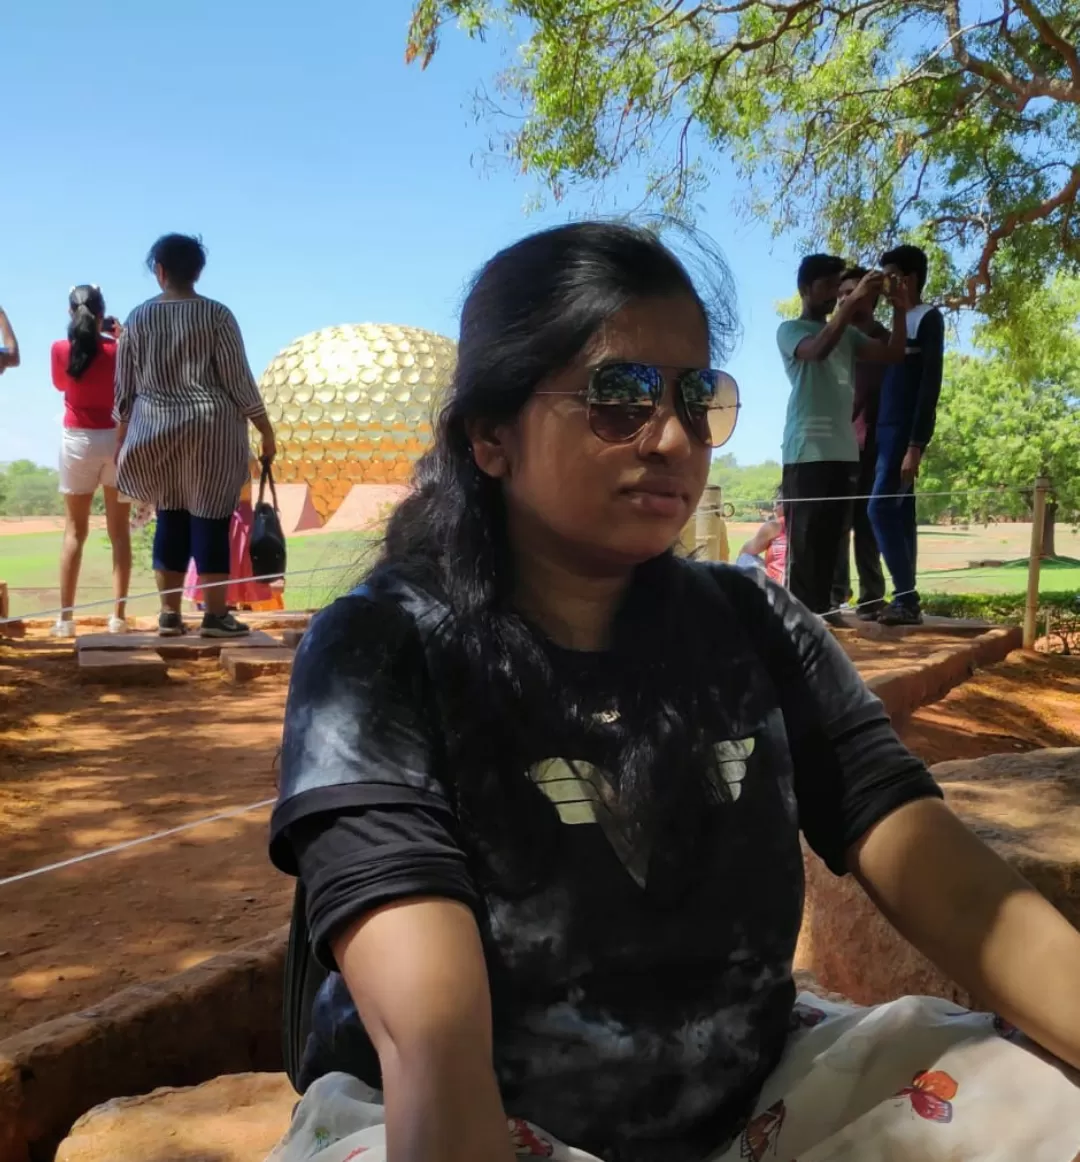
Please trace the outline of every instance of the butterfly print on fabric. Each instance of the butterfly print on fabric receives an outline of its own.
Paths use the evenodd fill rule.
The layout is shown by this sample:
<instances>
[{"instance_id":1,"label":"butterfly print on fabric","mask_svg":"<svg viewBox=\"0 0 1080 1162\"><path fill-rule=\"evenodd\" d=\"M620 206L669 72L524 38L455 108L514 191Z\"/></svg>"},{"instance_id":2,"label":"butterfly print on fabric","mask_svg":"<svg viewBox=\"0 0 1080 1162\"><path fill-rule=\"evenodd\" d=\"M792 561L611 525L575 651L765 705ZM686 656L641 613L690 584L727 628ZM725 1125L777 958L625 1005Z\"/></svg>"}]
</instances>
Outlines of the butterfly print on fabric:
<instances>
[{"instance_id":1,"label":"butterfly print on fabric","mask_svg":"<svg viewBox=\"0 0 1080 1162\"><path fill-rule=\"evenodd\" d=\"M551 1157L554 1152L553 1144L536 1133L530 1125L525 1120L517 1118L507 1119L515 1154L520 1157Z\"/></svg>"},{"instance_id":2,"label":"butterfly print on fabric","mask_svg":"<svg viewBox=\"0 0 1080 1162\"><path fill-rule=\"evenodd\" d=\"M814 1028L826 1019L827 1014L821 1009L797 1001L792 1010L789 1022L789 1031L794 1032L804 1029Z\"/></svg>"},{"instance_id":3,"label":"butterfly print on fabric","mask_svg":"<svg viewBox=\"0 0 1080 1162\"><path fill-rule=\"evenodd\" d=\"M777 1102L752 1120L745 1129L740 1140L740 1158L747 1159L751 1162L761 1162L770 1151L775 1154L778 1144L778 1139L786 1117L786 1104L782 1100Z\"/></svg>"},{"instance_id":4,"label":"butterfly print on fabric","mask_svg":"<svg viewBox=\"0 0 1080 1162\"><path fill-rule=\"evenodd\" d=\"M621 863L640 888L646 885L651 849L647 840L634 834L610 777L602 768L584 760L552 758L536 763L529 771L530 779L554 806L562 823L571 826L590 824L599 826ZM714 799L721 803L738 800L746 774L747 762L755 748L754 738L719 743L716 747L716 767L712 774Z\"/></svg>"},{"instance_id":5,"label":"butterfly print on fabric","mask_svg":"<svg viewBox=\"0 0 1080 1162\"><path fill-rule=\"evenodd\" d=\"M947 1073L940 1071L917 1073L910 1086L905 1088L896 1096L909 1098L914 1112L923 1119L940 1123L948 1123L952 1121L953 1113L952 1099L956 1096L959 1088L958 1083Z\"/></svg>"}]
</instances>

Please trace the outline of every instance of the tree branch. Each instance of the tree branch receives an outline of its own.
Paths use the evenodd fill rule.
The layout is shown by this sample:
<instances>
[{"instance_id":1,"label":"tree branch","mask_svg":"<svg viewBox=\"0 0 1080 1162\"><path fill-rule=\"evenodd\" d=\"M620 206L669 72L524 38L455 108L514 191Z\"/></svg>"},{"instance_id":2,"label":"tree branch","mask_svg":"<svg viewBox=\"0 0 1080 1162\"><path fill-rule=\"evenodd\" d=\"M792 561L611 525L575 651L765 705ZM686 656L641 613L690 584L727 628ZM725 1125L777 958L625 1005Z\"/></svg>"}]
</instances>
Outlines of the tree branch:
<instances>
[{"instance_id":1,"label":"tree branch","mask_svg":"<svg viewBox=\"0 0 1080 1162\"><path fill-rule=\"evenodd\" d=\"M1080 86L1080 56L1075 45L1062 37L1033 0L1016 0L1016 6L1024 14L1043 42L1057 52L1063 59L1069 70L1074 86Z\"/></svg>"},{"instance_id":2,"label":"tree branch","mask_svg":"<svg viewBox=\"0 0 1080 1162\"><path fill-rule=\"evenodd\" d=\"M1027 210L1008 215L1000 225L989 232L975 272L966 282L966 292L950 300L947 305L954 308L974 306L979 301L980 289L989 291L991 284L990 264L993 258L1002 243L1010 237L1020 226L1047 219L1060 208L1074 204L1080 191L1080 164L1073 168L1069 181L1054 195Z\"/></svg>"}]
</instances>

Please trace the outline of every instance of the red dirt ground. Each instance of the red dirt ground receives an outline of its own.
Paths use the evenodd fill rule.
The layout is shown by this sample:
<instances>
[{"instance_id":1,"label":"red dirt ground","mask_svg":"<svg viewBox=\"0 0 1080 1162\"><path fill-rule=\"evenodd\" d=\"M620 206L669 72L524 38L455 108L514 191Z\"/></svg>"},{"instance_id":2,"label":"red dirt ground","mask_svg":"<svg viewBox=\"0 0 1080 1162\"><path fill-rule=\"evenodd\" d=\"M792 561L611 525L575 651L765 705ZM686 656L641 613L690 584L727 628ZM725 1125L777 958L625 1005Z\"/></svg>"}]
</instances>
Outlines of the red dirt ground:
<instances>
[{"instance_id":1,"label":"red dirt ground","mask_svg":"<svg viewBox=\"0 0 1080 1162\"><path fill-rule=\"evenodd\" d=\"M70 646L34 639L0 646L0 878L272 797L286 679L273 677L239 689L228 682L213 663L186 663L165 687L110 690L79 685ZM269 932L287 921L292 884L269 867L266 845L267 808L0 889L0 1037L90 1005L129 985L171 974ZM1045 746L1080 745L1080 659L1014 655L915 716L904 737L929 762ZM893 664L935 647L924 643L891 650Z\"/></svg>"}]
</instances>

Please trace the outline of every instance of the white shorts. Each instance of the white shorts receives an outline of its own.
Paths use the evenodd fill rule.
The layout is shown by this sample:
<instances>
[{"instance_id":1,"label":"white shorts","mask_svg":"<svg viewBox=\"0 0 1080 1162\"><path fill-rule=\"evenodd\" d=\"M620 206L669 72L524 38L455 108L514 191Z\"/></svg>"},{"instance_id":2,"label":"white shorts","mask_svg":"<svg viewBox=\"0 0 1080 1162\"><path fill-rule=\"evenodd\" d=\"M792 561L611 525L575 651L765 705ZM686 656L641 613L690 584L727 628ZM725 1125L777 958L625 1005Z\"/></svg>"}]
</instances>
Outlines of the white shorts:
<instances>
[{"instance_id":1,"label":"white shorts","mask_svg":"<svg viewBox=\"0 0 1080 1162\"><path fill-rule=\"evenodd\" d=\"M59 490L62 494L81 495L92 495L100 487L116 487L115 455L117 434L116 429L86 429L64 428L59 463Z\"/></svg>"}]
</instances>

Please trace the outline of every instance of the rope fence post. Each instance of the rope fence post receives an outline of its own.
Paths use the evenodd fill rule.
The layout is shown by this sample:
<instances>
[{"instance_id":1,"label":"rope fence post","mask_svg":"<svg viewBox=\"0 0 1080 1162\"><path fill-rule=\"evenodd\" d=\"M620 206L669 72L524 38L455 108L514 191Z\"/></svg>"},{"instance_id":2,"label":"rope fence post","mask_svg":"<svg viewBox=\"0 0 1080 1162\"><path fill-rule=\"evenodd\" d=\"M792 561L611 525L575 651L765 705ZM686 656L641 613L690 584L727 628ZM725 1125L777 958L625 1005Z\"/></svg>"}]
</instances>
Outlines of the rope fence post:
<instances>
[{"instance_id":1,"label":"rope fence post","mask_svg":"<svg viewBox=\"0 0 1080 1162\"><path fill-rule=\"evenodd\" d=\"M1039 594L1041 559L1045 526L1047 494L1051 483L1047 477L1041 476L1034 481L1033 516L1026 599L1023 626L1022 648L1029 650L1034 648L1037 632L1037 614Z\"/></svg>"},{"instance_id":2,"label":"rope fence post","mask_svg":"<svg viewBox=\"0 0 1080 1162\"><path fill-rule=\"evenodd\" d=\"M721 560L720 529L718 522L722 521L720 510L722 499L722 488L717 485L710 485L705 488L696 515L695 537L697 544L704 547L703 558L710 561Z\"/></svg>"}]
</instances>

